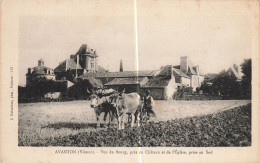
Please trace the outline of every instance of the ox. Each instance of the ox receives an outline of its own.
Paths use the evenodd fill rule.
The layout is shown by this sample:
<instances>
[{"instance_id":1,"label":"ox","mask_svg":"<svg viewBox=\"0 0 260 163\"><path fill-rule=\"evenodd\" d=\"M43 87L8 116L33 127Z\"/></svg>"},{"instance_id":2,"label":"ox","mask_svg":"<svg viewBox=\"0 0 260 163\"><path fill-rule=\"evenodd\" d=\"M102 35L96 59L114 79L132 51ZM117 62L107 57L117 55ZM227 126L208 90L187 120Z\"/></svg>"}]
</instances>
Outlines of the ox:
<instances>
[{"instance_id":1,"label":"ox","mask_svg":"<svg viewBox=\"0 0 260 163\"><path fill-rule=\"evenodd\" d=\"M104 117L103 119L104 123L106 122L106 118L109 113L109 121L108 125L110 126L112 120L113 121L113 116L117 116L115 107L113 106L109 100L110 100L109 95L103 95L103 93L99 93L92 91L93 94L90 96L91 102L90 106L93 108L96 116L97 122L97 127L100 127L100 118L101 113L104 113Z\"/></svg>"},{"instance_id":2,"label":"ox","mask_svg":"<svg viewBox=\"0 0 260 163\"><path fill-rule=\"evenodd\" d=\"M137 93L133 93L125 94L124 91L121 95L117 94L110 97L111 98L111 102L116 109L117 116L118 122L118 128L119 130L124 129L124 123L126 118L128 118L127 113L129 116L130 114L132 119L131 122L131 127L135 126L134 125L135 118L137 118L137 124L139 127L139 115L137 114L141 113L139 111L142 107L142 102L140 97Z\"/></svg>"}]
</instances>

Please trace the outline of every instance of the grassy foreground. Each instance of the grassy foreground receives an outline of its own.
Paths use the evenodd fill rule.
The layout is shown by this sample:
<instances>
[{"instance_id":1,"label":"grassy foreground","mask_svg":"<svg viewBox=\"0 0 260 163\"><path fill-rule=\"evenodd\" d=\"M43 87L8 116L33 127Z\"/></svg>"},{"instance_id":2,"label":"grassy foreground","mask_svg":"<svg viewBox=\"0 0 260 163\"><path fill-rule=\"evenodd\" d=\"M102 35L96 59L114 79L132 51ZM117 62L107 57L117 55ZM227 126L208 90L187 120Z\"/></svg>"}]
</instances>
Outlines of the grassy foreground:
<instances>
[{"instance_id":1,"label":"grassy foreground","mask_svg":"<svg viewBox=\"0 0 260 163\"><path fill-rule=\"evenodd\" d=\"M251 146L251 104L248 105L239 107L214 114L203 116L179 119L163 122L156 123L152 122L138 128L126 128L125 130L119 131L115 128L110 128L106 130L92 131L61 137L56 137L48 138L31 144L28 146L76 146L80 147L111 146L109 147L116 146L132 147L139 146L168 146L191 147L213 147L218 146L222 147L229 146ZM20 146L27 146L25 142L18 141Z\"/></svg>"}]
</instances>

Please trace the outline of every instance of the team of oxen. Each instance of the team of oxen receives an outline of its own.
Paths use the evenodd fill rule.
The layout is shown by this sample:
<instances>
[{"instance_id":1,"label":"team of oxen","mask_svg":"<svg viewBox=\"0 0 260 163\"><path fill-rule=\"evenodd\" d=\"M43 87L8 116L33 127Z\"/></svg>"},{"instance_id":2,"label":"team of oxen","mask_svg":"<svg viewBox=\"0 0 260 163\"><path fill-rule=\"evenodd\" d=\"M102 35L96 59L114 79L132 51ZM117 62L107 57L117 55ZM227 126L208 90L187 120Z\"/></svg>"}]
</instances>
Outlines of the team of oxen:
<instances>
[{"instance_id":1,"label":"team of oxen","mask_svg":"<svg viewBox=\"0 0 260 163\"><path fill-rule=\"evenodd\" d=\"M101 113L104 113L104 117L103 119L105 123L107 115L109 115L109 120L108 125L109 127L114 118L116 118L118 123L118 128L119 130L124 129L126 118L128 121L130 117L131 124L131 128L132 126L133 128L135 121L138 127L140 124L140 117L141 111L143 108L143 102L139 94L137 93L129 93L127 94L123 92L125 91L119 92L112 89L100 89L95 91L93 90L88 93L92 93L91 97L90 95L91 102L90 106L94 109L97 120L97 125L99 128L100 124L100 119Z\"/></svg>"}]
</instances>

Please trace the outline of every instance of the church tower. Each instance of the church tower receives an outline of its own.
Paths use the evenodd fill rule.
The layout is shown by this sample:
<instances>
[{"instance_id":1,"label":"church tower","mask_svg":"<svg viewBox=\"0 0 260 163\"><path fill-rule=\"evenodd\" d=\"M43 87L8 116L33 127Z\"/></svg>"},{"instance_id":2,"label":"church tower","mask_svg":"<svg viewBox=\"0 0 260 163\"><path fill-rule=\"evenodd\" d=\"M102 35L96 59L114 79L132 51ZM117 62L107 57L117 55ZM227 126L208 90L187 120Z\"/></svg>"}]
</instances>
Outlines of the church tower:
<instances>
[{"instance_id":1,"label":"church tower","mask_svg":"<svg viewBox=\"0 0 260 163\"><path fill-rule=\"evenodd\" d=\"M123 72L123 67L122 58L120 61L120 72Z\"/></svg>"}]
</instances>

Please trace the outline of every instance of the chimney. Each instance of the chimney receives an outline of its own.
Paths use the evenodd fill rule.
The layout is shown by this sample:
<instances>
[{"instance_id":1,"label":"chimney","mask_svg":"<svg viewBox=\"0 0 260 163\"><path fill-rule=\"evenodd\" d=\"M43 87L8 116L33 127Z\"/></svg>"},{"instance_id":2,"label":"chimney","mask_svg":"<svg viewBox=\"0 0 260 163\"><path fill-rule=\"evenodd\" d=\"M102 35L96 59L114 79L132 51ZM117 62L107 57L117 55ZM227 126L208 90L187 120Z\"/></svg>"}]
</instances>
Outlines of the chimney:
<instances>
[{"instance_id":1,"label":"chimney","mask_svg":"<svg viewBox=\"0 0 260 163\"><path fill-rule=\"evenodd\" d=\"M188 56L182 56L184 57L180 57L180 68L182 72L187 73L188 71Z\"/></svg>"}]
</instances>

